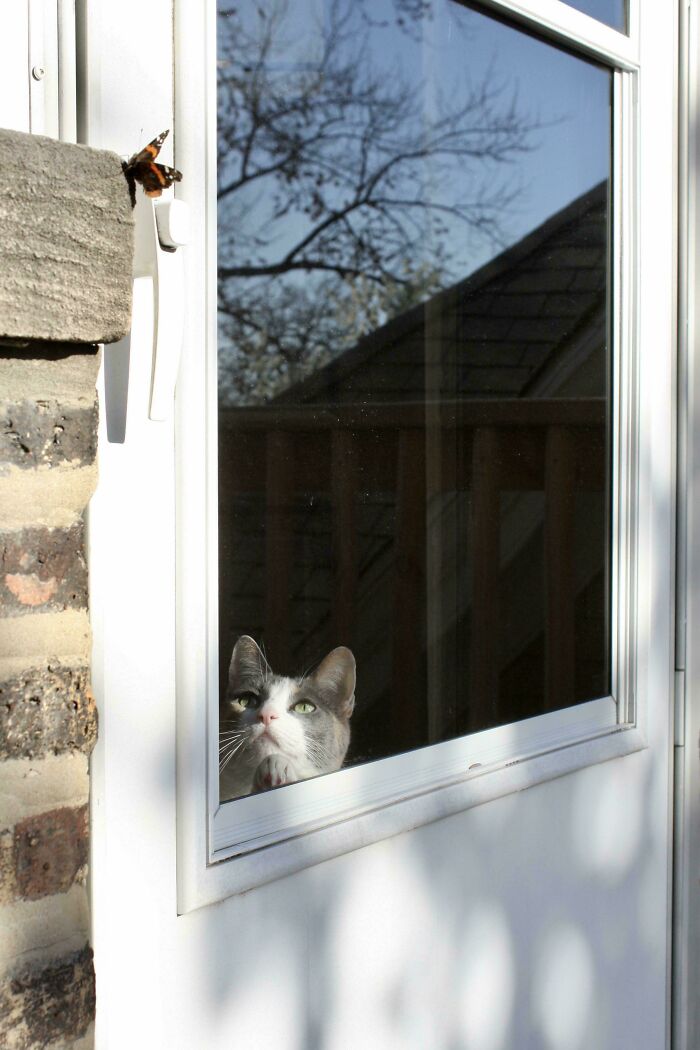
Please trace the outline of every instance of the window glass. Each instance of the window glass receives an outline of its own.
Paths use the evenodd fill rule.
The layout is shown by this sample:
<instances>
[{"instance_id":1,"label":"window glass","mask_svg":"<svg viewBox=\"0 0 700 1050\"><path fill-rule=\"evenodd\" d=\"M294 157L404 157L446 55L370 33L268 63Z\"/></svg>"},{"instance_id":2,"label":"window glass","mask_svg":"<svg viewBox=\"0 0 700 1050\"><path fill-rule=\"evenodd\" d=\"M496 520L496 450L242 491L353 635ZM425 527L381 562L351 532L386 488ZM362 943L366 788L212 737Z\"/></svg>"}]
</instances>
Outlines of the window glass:
<instances>
[{"instance_id":1,"label":"window glass","mask_svg":"<svg viewBox=\"0 0 700 1050\"><path fill-rule=\"evenodd\" d=\"M618 30L627 32L627 7L626 0L561 0L568 5Z\"/></svg>"},{"instance_id":2,"label":"window glass","mask_svg":"<svg viewBox=\"0 0 700 1050\"><path fill-rule=\"evenodd\" d=\"M611 521L609 292L611 135L611 73L452 0L218 0L218 229L220 634L222 799L409 750L610 694L609 586Z\"/></svg>"}]
</instances>

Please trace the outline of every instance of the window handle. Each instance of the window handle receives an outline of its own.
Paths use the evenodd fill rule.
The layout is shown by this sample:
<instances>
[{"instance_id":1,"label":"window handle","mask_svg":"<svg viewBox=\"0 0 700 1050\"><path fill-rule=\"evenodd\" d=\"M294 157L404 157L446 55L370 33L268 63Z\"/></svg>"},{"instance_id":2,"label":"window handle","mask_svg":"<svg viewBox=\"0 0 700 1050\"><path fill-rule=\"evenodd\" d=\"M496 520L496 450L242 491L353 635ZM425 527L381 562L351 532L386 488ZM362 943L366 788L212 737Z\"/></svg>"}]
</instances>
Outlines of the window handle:
<instances>
[{"instance_id":1,"label":"window handle","mask_svg":"<svg viewBox=\"0 0 700 1050\"><path fill-rule=\"evenodd\" d=\"M155 421L164 421L171 417L183 338L184 310L184 258L181 249L189 240L189 207L181 200L152 201L143 195L139 195L136 219L134 273L135 277L150 277L153 285L153 328L152 365L149 418Z\"/></svg>"}]
</instances>

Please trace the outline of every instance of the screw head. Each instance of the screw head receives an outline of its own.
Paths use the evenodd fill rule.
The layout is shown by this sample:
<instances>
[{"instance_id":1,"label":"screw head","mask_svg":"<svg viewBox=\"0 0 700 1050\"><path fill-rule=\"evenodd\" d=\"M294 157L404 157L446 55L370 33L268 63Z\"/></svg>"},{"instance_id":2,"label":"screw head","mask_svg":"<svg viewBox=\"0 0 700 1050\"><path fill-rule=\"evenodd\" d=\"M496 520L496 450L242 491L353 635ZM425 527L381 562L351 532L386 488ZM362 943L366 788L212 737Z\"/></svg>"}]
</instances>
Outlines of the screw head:
<instances>
[{"instance_id":1,"label":"screw head","mask_svg":"<svg viewBox=\"0 0 700 1050\"><path fill-rule=\"evenodd\" d=\"M32 69L32 76L35 80L39 81L44 78L46 71L42 66L35 65Z\"/></svg>"}]
</instances>

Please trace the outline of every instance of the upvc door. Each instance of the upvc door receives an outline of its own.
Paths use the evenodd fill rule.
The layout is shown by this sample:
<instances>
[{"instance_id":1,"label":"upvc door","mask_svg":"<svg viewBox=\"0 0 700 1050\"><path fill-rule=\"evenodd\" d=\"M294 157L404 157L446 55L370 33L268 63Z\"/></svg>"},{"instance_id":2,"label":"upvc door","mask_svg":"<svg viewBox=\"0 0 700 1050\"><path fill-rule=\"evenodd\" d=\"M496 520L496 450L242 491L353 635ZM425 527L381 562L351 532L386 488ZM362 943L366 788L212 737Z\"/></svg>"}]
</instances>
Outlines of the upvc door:
<instances>
[{"instance_id":1,"label":"upvc door","mask_svg":"<svg viewBox=\"0 0 700 1050\"><path fill-rule=\"evenodd\" d=\"M218 618L211 600L217 541L211 498L218 439L212 364L216 359L215 162L216 6L193 1L106 5L88 2L84 10L83 139L128 155L169 127L167 161L184 172L174 192L191 208L191 234L185 252L184 343L174 412L152 420L154 329L182 306L175 293L156 304L153 274L136 276L132 337L104 354L99 486L90 511L94 684L100 712L100 738L93 760L92 902L98 995L97 1047L294 1048L574 1048L663 1050L669 1038L670 801L673 603L674 191L675 29L665 4L630 5L627 32L604 23L606 5L538 0L481 4L477 16L585 68L610 83L611 197L609 310L626 369L605 373L616 390L608 455L616 510L599 509L590 532L611 533L610 595L599 606L617 613L580 705L560 701L568 658L559 650L548 664L544 721L513 718L469 723L434 702L428 708L426 738L395 754L383 739L381 761L230 802L216 798ZM451 519L427 514L430 587L419 595L409 574L399 579L394 602L417 602L427 593L428 632L437 637L460 596L435 584L450 571L445 552ZM537 486L501 496L501 547L473 567L488 583L512 533L511 521L524 519L537 536ZM422 19L424 60L439 62L435 41L450 47L441 19L451 4L392 4L386 10L405 13L405 54L414 47L412 18ZM537 407L515 457L566 465L571 447L560 419L546 417L555 434L544 444L535 419L558 408ZM494 504L488 465L500 409L490 409L469 447L473 464L485 463L479 501ZM510 240L516 256L529 232L542 243L548 213L566 217L564 199ZM275 5L235 4L248 37ZM260 599L286 648L279 595L269 591ZM242 424L260 429L255 406L240 405L236 433L258 455ZM444 640L427 651L429 695L445 657ZM412 499L411 437L405 439L401 488ZM564 99L559 116L533 119L533 140L568 116ZM500 624L485 606L481 647L488 649ZM554 367L530 378L551 391L566 384ZM483 682L494 669L486 662L450 671ZM334 613L340 631L354 613L345 590ZM321 23L340 5L305 3L304 11ZM253 490L249 464L234 456L240 490ZM527 640L527 615L509 605L519 638ZM413 654L408 617L394 652ZM599 426L597 391L579 411ZM252 199L247 206L260 214L285 204ZM599 441L582 475L598 477ZM270 545L272 566L296 572L278 551ZM410 690L415 688L415 667L399 662ZM569 635L554 621L552 637L565 647ZM271 475L284 490L287 459ZM139 199L139 222L150 222L150 205ZM510 673L510 696L518 696L518 667ZM366 4L367 27L375 31L376 8ZM294 420L297 403L269 427ZM233 332L240 353L246 333L240 322ZM444 461L433 443L420 454ZM251 384L242 365L233 383ZM483 549L489 551L489 528L481 525ZM243 622L233 600L230 622ZM275 383L274 364L260 380Z\"/></svg>"}]
</instances>

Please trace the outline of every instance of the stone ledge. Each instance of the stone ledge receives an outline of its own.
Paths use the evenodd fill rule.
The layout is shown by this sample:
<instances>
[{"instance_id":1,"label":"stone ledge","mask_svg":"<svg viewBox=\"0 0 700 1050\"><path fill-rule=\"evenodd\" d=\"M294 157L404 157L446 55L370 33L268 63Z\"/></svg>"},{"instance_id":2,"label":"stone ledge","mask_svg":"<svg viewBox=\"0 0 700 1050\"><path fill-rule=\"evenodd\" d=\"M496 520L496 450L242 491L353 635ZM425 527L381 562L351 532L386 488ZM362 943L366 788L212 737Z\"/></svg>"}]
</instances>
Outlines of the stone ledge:
<instances>
[{"instance_id":1,"label":"stone ledge","mask_svg":"<svg viewBox=\"0 0 700 1050\"><path fill-rule=\"evenodd\" d=\"M115 153L56 141L49 138L0 129L0 227L4 231L0 248L0 337L86 343L113 342L125 336L130 329L133 257L133 218L128 186L122 170L122 161Z\"/></svg>"}]
</instances>

